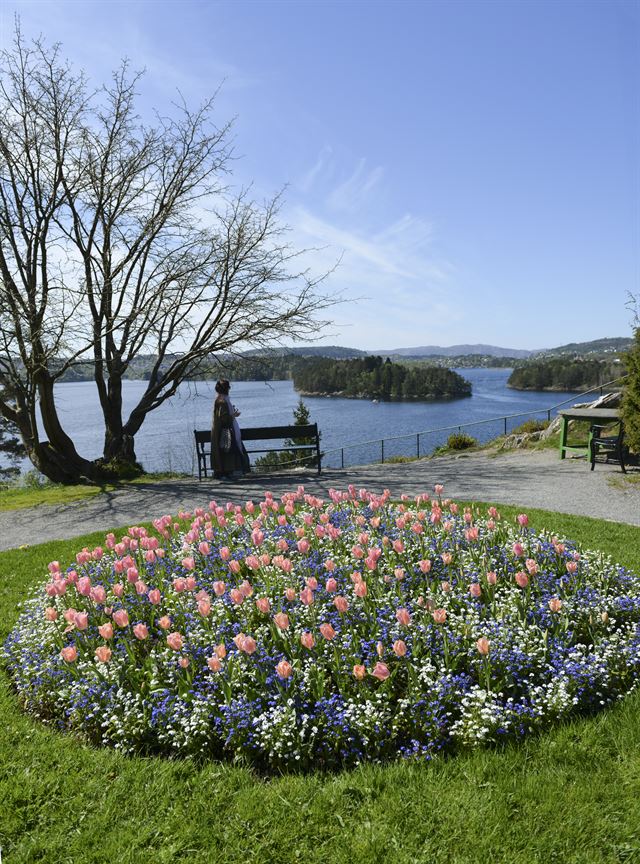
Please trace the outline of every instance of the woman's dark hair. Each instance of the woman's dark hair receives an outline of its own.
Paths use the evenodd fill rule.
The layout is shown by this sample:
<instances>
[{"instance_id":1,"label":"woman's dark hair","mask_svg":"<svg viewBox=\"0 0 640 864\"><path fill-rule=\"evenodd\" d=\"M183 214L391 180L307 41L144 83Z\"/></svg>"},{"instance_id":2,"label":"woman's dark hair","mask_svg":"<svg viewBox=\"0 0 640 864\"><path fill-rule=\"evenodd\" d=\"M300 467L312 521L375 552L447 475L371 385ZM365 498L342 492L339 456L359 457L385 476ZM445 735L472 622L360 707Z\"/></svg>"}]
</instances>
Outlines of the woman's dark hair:
<instances>
[{"instance_id":1,"label":"woman's dark hair","mask_svg":"<svg viewBox=\"0 0 640 864\"><path fill-rule=\"evenodd\" d=\"M224 395L228 395L230 387L230 382L226 379L221 379L216 382L215 389L217 393Z\"/></svg>"}]
</instances>

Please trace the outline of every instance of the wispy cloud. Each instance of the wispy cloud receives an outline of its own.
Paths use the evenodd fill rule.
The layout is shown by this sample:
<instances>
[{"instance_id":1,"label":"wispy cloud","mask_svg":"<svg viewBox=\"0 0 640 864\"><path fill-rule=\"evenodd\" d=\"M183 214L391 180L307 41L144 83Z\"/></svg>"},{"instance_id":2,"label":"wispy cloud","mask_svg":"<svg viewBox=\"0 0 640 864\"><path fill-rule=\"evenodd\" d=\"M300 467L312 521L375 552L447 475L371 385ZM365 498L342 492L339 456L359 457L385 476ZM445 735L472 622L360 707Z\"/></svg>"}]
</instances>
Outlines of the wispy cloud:
<instances>
[{"instance_id":1,"label":"wispy cloud","mask_svg":"<svg viewBox=\"0 0 640 864\"><path fill-rule=\"evenodd\" d=\"M384 167L368 168L365 158L360 158L349 173L338 165L336 153L328 146L323 148L314 165L290 191L297 197L284 215L292 230L292 240L297 247L314 249L307 259L314 270L329 270L339 258L340 264L331 277L331 285L353 302L339 307L337 318L344 329L343 336L351 344L367 348L385 347L387 343L416 344L437 339L441 330L461 319L459 305L451 299L450 286L455 269L437 250L436 230L432 222L409 213L402 213L389 219Z\"/></svg>"},{"instance_id":2,"label":"wispy cloud","mask_svg":"<svg viewBox=\"0 0 640 864\"><path fill-rule=\"evenodd\" d=\"M327 201L328 206L335 210L355 213L365 205L371 194L383 177L384 172L381 165L369 170L365 158L361 158L351 176L332 190L328 196Z\"/></svg>"}]
</instances>

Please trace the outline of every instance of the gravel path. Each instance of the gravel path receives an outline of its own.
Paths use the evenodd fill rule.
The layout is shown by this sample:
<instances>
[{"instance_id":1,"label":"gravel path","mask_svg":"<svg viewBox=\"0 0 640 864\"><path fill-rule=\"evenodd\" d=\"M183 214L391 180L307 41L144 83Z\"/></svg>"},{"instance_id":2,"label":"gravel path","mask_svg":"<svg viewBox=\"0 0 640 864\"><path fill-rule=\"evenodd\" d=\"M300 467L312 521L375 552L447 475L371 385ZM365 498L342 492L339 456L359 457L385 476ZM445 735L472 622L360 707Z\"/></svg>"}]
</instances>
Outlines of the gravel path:
<instances>
[{"instance_id":1,"label":"gravel path","mask_svg":"<svg viewBox=\"0 0 640 864\"><path fill-rule=\"evenodd\" d=\"M571 459L559 460L557 451L518 451L497 455L481 453L442 457L401 464L379 464L313 474L264 477L249 476L236 483L183 479L132 486L67 505L41 505L31 508L0 513L0 550L58 539L72 538L95 530L106 531L139 523L165 514L207 505L212 499L242 503L250 499L259 500L267 490L277 496L302 484L309 493L325 498L330 488L345 489L349 483L378 493L388 487L394 496L433 491L434 483L443 483L448 497L547 509L640 525L640 469L631 469L627 476L637 482L627 482L618 465L598 464L592 473L584 460Z\"/></svg>"}]
</instances>

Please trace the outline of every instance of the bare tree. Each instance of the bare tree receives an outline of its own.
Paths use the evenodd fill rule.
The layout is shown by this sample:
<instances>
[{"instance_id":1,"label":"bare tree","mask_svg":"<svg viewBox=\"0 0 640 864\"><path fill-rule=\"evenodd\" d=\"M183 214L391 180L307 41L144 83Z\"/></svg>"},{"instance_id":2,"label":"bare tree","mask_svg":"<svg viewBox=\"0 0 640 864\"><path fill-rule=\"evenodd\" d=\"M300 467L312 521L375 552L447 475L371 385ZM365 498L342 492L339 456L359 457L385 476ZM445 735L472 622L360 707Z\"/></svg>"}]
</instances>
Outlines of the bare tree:
<instances>
[{"instance_id":1,"label":"bare tree","mask_svg":"<svg viewBox=\"0 0 640 864\"><path fill-rule=\"evenodd\" d=\"M8 383L13 400L0 399L0 413L17 426L31 461L46 475L61 482L99 478L101 466L81 457L58 419L53 386L71 366L90 360L104 419L104 461L135 462L135 436L148 414L160 405L213 354L315 336L324 322L315 317L335 300L319 292L319 282L297 263L302 253L291 250L279 220L279 197L258 205L245 190L235 194L228 186L232 158L229 124L218 128L212 121L213 99L194 111L183 102L174 106L173 117L157 116L153 125L142 123L134 108L138 79L124 62L108 86L89 93L85 79L61 60L59 46L49 48L41 39L27 45L17 27L13 49L2 54L0 105L0 377ZM147 387L128 417L123 415L122 382L133 361L144 354L154 358ZM40 441L37 424L38 405L48 440Z\"/></svg>"}]
</instances>

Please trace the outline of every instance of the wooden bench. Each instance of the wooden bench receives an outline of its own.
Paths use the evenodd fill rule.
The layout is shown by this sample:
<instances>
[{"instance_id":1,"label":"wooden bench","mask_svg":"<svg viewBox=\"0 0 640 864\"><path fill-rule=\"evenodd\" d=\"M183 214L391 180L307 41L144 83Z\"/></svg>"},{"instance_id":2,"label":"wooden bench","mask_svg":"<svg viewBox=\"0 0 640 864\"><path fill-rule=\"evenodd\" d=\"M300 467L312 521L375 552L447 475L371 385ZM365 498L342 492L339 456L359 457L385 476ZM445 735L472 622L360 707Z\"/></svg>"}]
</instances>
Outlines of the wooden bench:
<instances>
[{"instance_id":1,"label":"wooden bench","mask_svg":"<svg viewBox=\"0 0 640 864\"><path fill-rule=\"evenodd\" d=\"M312 459L317 462L317 472L321 473L320 435L316 423L302 426L296 425L285 426L242 428L241 433L243 443L250 441L268 441L290 439L312 439L311 443L302 445L274 446L263 448L247 449L247 453L292 452L315 448L315 453ZM211 464L211 430L194 430L198 466L199 480L208 476L207 471Z\"/></svg>"},{"instance_id":2,"label":"wooden bench","mask_svg":"<svg viewBox=\"0 0 640 864\"><path fill-rule=\"evenodd\" d=\"M626 473L625 462L624 437L624 428L621 420L618 424L618 433L614 435L603 436L603 426L595 425L592 428L589 442L591 470L595 470L596 456L600 453L604 453L607 461L611 458L619 463L623 473Z\"/></svg>"},{"instance_id":3,"label":"wooden bench","mask_svg":"<svg viewBox=\"0 0 640 864\"><path fill-rule=\"evenodd\" d=\"M591 457L591 446L590 442L593 435L593 429L604 424L618 422L620 418L620 413L618 409L604 408L570 408L559 411L559 415L562 419L559 449L560 449L560 458L564 459L567 452L582 456ZM584 421L590 423L590 429L586 441L567 443L568 433L568 426L570 421Z\"/></svg>"}]
</instances>

